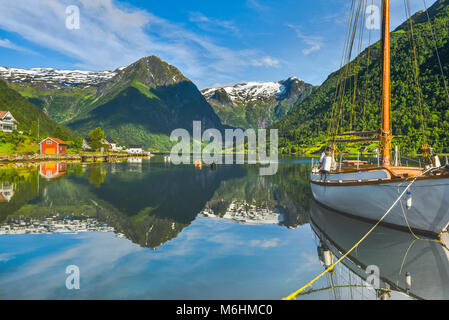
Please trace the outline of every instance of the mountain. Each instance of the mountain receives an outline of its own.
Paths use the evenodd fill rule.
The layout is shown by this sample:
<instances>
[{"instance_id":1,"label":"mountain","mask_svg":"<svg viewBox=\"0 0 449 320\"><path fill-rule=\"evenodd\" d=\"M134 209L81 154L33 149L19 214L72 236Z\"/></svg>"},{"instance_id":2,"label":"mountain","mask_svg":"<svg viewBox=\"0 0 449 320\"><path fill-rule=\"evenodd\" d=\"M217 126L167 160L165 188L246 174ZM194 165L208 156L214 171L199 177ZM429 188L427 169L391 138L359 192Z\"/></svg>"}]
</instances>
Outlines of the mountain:
<instances>
[{"instance_id":1,"label":"mountain","mask_svg":"<svg viewBox=\"0 0 449 320\"><path fill-rule=\"evenodd\" d=\"M133 64L121 70L112 78L98 85L93 101L84 113L78 115L68 123L69 127L84 133L99 125L104 129L107 135L123 144L133 144L138 143L148 146L165 147L169 146L168 137L172 130L179 128L192 129L192 122L196 120L201 121L203 129L210 128L222 129L221 122L195 85L176 68L164 62L157 57L151 56L140 60Z\"/></svg>"},{"instance_id":2,"label":"mountain","mask_svg":"<svg viewBox=\"0 0 449 320\"><path fill-rule=\"evenodd\" d=\"M246 128L264 128L283 117L297 104L302 101L314 91L315 87L302 81L295 77L289 79L277 82L245 82L227 86L204 89L202 93L220 118L223 123L230 126Z\"/></svg>"},{"instance_id":3,"label":"mountain","mask_svg":"<svg viewBox=\"0 0 449 320\"><path fill-rule=\"evenodd\" d=\"M77 136L73 132L58 124L47 116L40 108L30 102L20 94L8 86L5 81L0 80L0 110L10 111L13 116L19 123L17 129L24 132L35 131L37 134L37 127L39 123L39 131L40 137L49 136L53 136L65 139L73 139Z\"/></svg>"},{"instance_id":4,"label":"mountain","mask_svg":"<svg viewBox=\"0 0 449 320\"><path fill-rule=\"evenodd\" d=\"M34 69L27 71L3 68L0 77L7 78L9 85L42 109L52 118L86 137L91 129L101 126L106 135L123 145L138 144L160 150L169 150L171 145L169 138L171 131L178 128L192 129L192 122L196 120L201 121L203 129L212 128L222 129L221 122L196 86L177 69L154 55L142 59L126 67L119 68L114 71L105 71L100 73L49 69Z\"/></svg>"},{"instance_id":5,"label":"mountain","mask_svg":"<svg viewBox=\"0 0 449 320\"><path fill-rule=\"evenodd\" d=\"M409 39L409 22L405 22L391 33L391 53L392 125L395 138L392 144L398 144L404 152L418 152L424 141L421 136L421 119L413 68L413 56ZM449 98L444 87L430 27L427 21L426 11L421 11L413 16L415 38L419 68L419 77L424 103L425 134L428 142L439 152L449 152ZM271 127L279 128L280 140L280 148L287 150L323 143L328 126L339 78L342 73L343 68L331 74L321 86L286 116ZM360 71L357 78L357 93L353 120L354 126L349 127L352 104L357 59L352 60L349 67L351 71L346 84L342 114L343 130L376 130L380 121L381 93L381 47L379 41L362 52L360 56ZM428 10L446 80L449 81L449 0L439 0Z\"/></svg>"}]
</instances>

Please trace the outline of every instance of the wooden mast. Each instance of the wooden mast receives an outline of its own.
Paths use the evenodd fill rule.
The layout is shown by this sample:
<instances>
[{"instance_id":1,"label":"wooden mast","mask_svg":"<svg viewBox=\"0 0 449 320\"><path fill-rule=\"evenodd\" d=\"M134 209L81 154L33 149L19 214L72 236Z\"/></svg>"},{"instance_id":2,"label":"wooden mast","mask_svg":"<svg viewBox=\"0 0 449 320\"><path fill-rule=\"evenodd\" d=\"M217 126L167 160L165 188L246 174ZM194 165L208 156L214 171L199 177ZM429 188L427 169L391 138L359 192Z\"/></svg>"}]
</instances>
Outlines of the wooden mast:
<instances>
[{"instance_id":1,"label":"wooden mast","mask_svg":"<svg viewBox=\"0 0 449 320\"><path fill-rule=\"evenodd\" d=\"M380 140L381 144L382 166L390 166L391 143L392 135L390 128L390 103L391 99L390 96L391 92L390 81L390 0L382 0L382 30L383 64L382 95L382 118L381 138Z\"/></svg>"}]
</instances>

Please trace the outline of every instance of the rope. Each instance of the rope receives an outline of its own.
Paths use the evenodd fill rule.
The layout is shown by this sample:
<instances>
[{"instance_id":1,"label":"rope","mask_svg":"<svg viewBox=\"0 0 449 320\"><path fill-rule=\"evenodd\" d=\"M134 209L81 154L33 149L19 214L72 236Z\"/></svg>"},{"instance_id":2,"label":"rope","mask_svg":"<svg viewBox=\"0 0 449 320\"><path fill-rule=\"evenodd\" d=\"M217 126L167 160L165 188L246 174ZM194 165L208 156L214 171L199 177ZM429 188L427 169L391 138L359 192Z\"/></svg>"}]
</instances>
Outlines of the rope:
<instances>
[{"instance_id":1,"label":"rope","mask_svg":"<svg viewBox=\"0 0 449 320\"><path fill-rule=\"evenodd\" d=\"M369 74L369 68L371 64L371 49L372 29L370 29L369 34L368 48L367 61L365 77L365 88L364 92L365 96L363 110L363 124L362 131L365 131L367 123L366 114L367 103L368 95ZM374 4L374 0L371 0L371 6L375 5Z\"/></svg>"},{"instance_id":2,"label":"rope","mask_svg":"<svg viewBox=\"0 0 449 320\"><path fill-rule=\"evenodd\" d=\"M410 32L408 34L411 50L413 54L413 64L415 75L414 73L415 78L415 82L418 92L418 101L420 113L421 125L422 131L423 143L426 144L426 134L425 136L426 124L424 118L424 100L422 94L422 92L419 75L419 67L417 57L417 53L416 49L414 32L413 21L412 17L411 10L410 0L404 0L406 15L409 21L409 28Z\"/></svg>"},{"instance_id":3,"label":"rope","mask_svg":"<svg viewBox=\"0 0 449 320\"><path fill-rule=\"evenodd\" d=\"M431 21L426 2L426 0L423 0L424 5L426 12L428 23L431 31L432 37L436 52L437 57L439 64L446 93L449 102L449 92L445 77L444 71L440 57L439 50L438 52L438 47L434 31L432 25Z\"/></svg>"},{"instance_id":4,"label":"rope","mask_svg":"<svg viewBox=\"0 0 449 320\"><path fill-rule=\"evenodd\" d=\"M418 240L432 242L436 242L442 244L443 244L441 240L427 239L421 238L416 235L413 231L410 225L406 216L406 214L403 206L402 201L400 202L401 206L401 210L404 218L407 225L408 229L413 237L415 238L415 241Z\"/></svg>"},{"instance_id":5,"label":"rope","mask_svg":"<svg viewBox=\"0 0 449 320\"><path fill-rule=\"evenodd\" d=\"M350 117L349 132L353 130L353 125L356 124L356 112L355 114L357 92L358 86L358 80L360 67L361 53L362 46L363 42L364 28L366 15L362 14L361 16L360 23L362 27L360 27L359 36L358 49L356 61L354 80L354 86L352 104L351 113ZM361 1L361 6L362 8L366 8L366 4L364 0Z\"/></svg>"},{"instance_id":6,"label":"rope","mask_svg":"<svg viewBox=\"0 0 449 320\"><path fill-rule=\"evenodd\" d=\"M349 38L351 26L352 25L353 9L355 4L355 0L352 0L351 8L348 17L347 26L344 45L340 65L340 72L335 92L335 95L333 100L331 113L329 121L328 136L333 135L333 128L335 125L335 117L337 104L337 100L339 96L340 86L342 85L342 81L344 77L344 68L343 68L345 60L347 44Z\"/></svg>"},{"instance_id":7,"label":"rope","mask_svg":"<svg viewBox=\"0 0 449 320\"><path fill-rule=\"evenodd\" d=\"M331 128L332 142L335 143L336 136L343 122L342 118L344 101L346 89L347 80L351 65L351 58L355 39L357 34L356 32L362 8L362 1L358 2L358 6L356 6L356 1L353 0L351 6L351 11L349 18L347 31L343 53L342 61L346 66L341 68L340 78L338 82L335 101L332 110L331 119L333 119Z\"/></svg>"},{"instance_id":8,"label":"rope","mask_svg":"<svg viewBox=\"0 0 449 320\"><path fill-rule=\"evenodd\" d=\"M356 288L366 288L368 289L372 287L361 284L363 285L359 285L355 284L353 285L349 284L351 285L332 286L330 284L328 287L324 288L317 289L315 290L311 290L300 294L300 296L308 295L324 291L329 291L335 289L340 289L351 288L349 289ZM390 290L382 288L379 288L378 290L386 292L390 292ZM338 299L333 299L336 300Z\"/></svg>"},{"instance_id":9,"label":"rope","mask_svg":"<svg viewBox=\"0 0 449 320\"><path fill-rule=\"evenodd\" d=\"M426 174L430 171L434 169L434 167L423 172L419 175L414 178L392 205L374 226L346 253L329 267L311 281L299 289L283 299L284 300L291 300L296 299L296 297L302 293L305 289L309 287L319 279L330 271L339 263L343 260L367 238L388 215L401 199L416 181L420 177Z\"/></svg>"}]
</instances>

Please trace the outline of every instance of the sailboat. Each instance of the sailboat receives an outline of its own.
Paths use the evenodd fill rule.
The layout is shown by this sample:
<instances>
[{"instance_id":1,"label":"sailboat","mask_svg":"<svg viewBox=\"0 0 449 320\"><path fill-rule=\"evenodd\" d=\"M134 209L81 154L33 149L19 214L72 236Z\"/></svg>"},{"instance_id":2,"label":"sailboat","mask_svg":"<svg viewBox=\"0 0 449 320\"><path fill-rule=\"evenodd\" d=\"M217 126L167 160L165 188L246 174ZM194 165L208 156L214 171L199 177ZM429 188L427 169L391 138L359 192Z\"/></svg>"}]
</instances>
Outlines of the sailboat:
<instances>
[{"instance_id":1,"label":"sailboat","mask_svg":"<svg viewBox=\"0 0 449 320\"><path fill-rule=\"evenodd\" d=\"M383 224L436 238L447 235L449 223L449 170L447 166L441 166L438 156L430 152L431 148L423 145L423 150L431 160L425 168L417 167L406 167L391 162L392 131L390 121L390 0L382 0L382 32L381 36L382 54L382 114L381 129L369 132L352 132L341 135L357 136L361 138L352 140L356 142L367 141L379 141L379 154L377 164L359 161L349 161L337 163L335 159L336 151L334 145L330 146L329 153L324 157L320 168L313 168L311 174L311 187L314 198L319 203L335 211L369 221L375 222L382 221ZM351 142L351 140L341 139L336 142ZM375 135L375 138L365 138L370 135Z\"/></svg>"}]
</instances>

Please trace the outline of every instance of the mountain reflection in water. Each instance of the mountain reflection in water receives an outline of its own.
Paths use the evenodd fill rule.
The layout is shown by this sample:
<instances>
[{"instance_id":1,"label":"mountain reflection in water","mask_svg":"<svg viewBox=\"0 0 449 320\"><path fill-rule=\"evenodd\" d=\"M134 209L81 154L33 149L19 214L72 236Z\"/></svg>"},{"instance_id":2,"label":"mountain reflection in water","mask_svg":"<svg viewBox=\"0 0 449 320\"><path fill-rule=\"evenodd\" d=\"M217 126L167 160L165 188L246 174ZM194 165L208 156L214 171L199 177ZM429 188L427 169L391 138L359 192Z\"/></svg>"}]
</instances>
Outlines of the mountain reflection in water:
<instances>
[{"instance_id":1,"label":"mountain reflection in water","mask_svg":"<svg viewBox=\"0 0 449 320\"><path fill-rule=\"evenodd\" d=\"M256 168L237 166L221 166L216 170L204 169L199 171L191 166L176 166L152 160L135 161L131 158L128 162L89 165L54 163L44 163L34 170L3 170L0 176L4 186L8 186L9 194L14 191L14 197L0 204L0 233L40 233L57 230L61 232L99 231L112 230L143 247L156 248L174 238L200 214L208 217L228 219L238 223L249 224L271 223L293 228L308 222L307 207L309 203L300 203L294 199L295 192L289 193L283 190L274 177L260 177ZM80 227L80 221L90 218L90 227L83 223ZM110 229L104 229L103 224L108 225ZM92 227L98 224L103 227L98 228ZM49 224L57 226L48 229Z\"/></svg>"}]
</instances>

